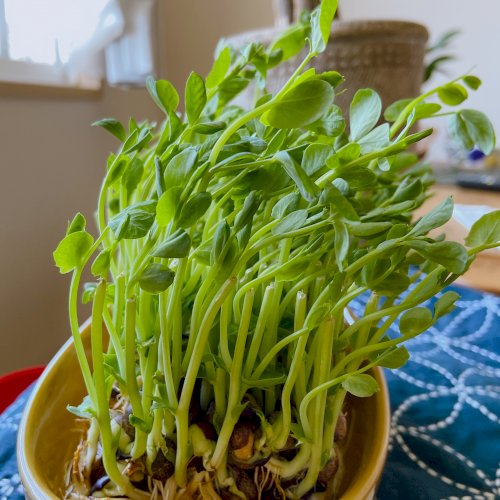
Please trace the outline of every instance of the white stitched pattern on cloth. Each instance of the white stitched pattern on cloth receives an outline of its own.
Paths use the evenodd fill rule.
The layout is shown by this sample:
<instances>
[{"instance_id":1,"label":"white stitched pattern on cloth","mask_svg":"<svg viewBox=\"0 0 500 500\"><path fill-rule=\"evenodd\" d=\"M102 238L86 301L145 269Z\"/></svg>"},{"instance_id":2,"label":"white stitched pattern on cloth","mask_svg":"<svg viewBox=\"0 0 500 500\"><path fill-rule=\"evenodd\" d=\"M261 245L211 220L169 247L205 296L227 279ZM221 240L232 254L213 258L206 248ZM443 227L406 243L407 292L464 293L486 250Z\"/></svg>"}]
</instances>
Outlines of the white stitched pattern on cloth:
<instances>
[{"instance_id":1,"label":"white stitched pattern on cloth","mask_svg":"<svg viewBox=\"0 0 500 500\"><path fill-rule=\"evenodd\" d=\"M395 468L390 480L397 477L404 482L405 478L398 475L398 463L391 461L391 456L408 461L419 469L418 484L423 484L419 498L454 500L492 500L500 495L500 353L500 298L491 295L459 289L463 294L450 318L442 318L426 332L408 343L411 358L405 366L388 374L388 379L393 409L389 456L387 468ZM398 486L385 484L383 479L378 499L385 500L384 491L398 491ZM363 314L364 299L357 305L357 314ZM392 329L391 336L398 336L396 324ZM433 486L425 485L425 476ZM450 494L440 494L437 490L446 491ZM433 300L426 304L432 308Z\"/></svg>"}]
</instances>

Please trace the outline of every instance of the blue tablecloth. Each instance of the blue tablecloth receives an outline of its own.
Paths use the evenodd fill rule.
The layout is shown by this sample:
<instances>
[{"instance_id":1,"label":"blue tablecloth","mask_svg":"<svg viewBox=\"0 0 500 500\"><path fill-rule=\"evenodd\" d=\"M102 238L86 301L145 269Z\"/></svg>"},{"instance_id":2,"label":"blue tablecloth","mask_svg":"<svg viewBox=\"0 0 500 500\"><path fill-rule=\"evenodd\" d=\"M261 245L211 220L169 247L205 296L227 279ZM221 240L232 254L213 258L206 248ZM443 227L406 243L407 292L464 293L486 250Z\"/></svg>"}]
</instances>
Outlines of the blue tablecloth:
<instances>
[{"instance_id":1,"label":"blue tablecloth","mask_svg":"<svg viewBox=\"0 0 500 500\"><path fill-rule=\"evenodd\" d=\"M377 496L379 500L431 500L438 499L459 500L490 500L500 496L500 297L452 286L462 297L455 311L442 319L431 329L412 341L409 346L412 356L406 366L387 375L391 395L392 417L392 435L389 456ZM28 397L29 389L8 409L0 416L0 500L23 498L15 457L15 440L21 413ZM361 300L354 308L358 314L362 313L363 304Z\"/></svg>"}]
</instances>

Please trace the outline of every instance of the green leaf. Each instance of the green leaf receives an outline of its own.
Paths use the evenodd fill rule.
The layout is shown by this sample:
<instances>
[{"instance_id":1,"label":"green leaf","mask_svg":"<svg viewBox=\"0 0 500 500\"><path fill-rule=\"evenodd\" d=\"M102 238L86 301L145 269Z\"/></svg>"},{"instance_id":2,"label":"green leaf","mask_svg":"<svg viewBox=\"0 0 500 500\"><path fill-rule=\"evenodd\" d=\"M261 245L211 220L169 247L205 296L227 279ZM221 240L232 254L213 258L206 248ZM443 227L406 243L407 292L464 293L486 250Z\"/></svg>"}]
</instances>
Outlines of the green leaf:
<instances>
[{"instance_id":1,"label":"green leaf","mask_svg":"<svg viewBox=\"0 0 500 500\"><path fill-rule=\"evenodd\" d=\"M154 157L155 170L155 174L156 186L157 196L160 198L165 191L166 185L165 187L164 171L161 159L157 156Z\"/></svg>"},{"instance_id":2,"label":"green leaf","mask_svg":"<svg viewBox=\"0 0 500 500\"><path fill-rule=\"evenodd\" d=\"M380 97L373 89L360 89L355 94L350 105L350 140L357 141L364 136L374 128L380 118L382 107L382 102Z\"/></svg>"},{"instance_id":3,"label":"green leaf","mask_svg":"<svg viewBox=\"0 0 500 500\"><path fill-rule=\"evenodd\" d=\"M66 233L66 235L76 232L85 230L86 224L86 220L84 216L79 211L75 216L72 221L68 223L68 227Z\"/></svg>"},{"instance_id":4,"label":"green leaf","mask_svg":"<svg viewBox=\"0 0 500 500\"><path fill-rule=\"evenodd\" d=\"M337 105L332 105L327 113L317 120L306 126L307 129L313 131L318 134L330 137L339 137L344 131L346 125L342 110Z\"/></svg>"},{"instance_id":5,"label":"green leaf","mask_svg":"<svg viewBox=\"0 0 500 500\"><path fill-rule=\"evenodd\" d=\"M166 258L181 258L186 257L189 253L191 242L190 236L182 229L179 229L165 240L164 242L157 247L151 255L155 257Z\"/></svg>"},{"instance_id":6,"label":"green leaf","mask_svg":"<svg viewBox=\"0 0 500 500\"><path fill-rule=\"evenodd\" d=\"M175 273L166 266L162 264L155 263L151 263L143 271L138 281L141 288L149 293L156 294L160 293L167 289L173 282L175 275Z\"/></svg>"},{"instance_id":7,"label":"green leaf","mask_svg":"<svg viewBox=\"0 0 500 500\"><path fill-rule=\"evenodd\" d=\"M314 10L311 16L311 52L318 54L324 51L329 40L331 27L338 4L338 0L322 0L318 10L318 8Z\"/></svg>"},{"instance_id":8,"label":"green leaf","mask_svg":"<svg viewBox=\"0 0 500 500\"><path fill-rule=\"evenodd\" d=\"M129 421L132 426L137 428L138 429L139 429L146 434L150 432L152 427L152 423L146 421L132 414L129 417Z\"/></svg>"},{"instance_id":9,"label":"green leaf","mask_svg":"<svg viewBox=\"0 0 500 500\"><path fill-rule=\"evenodd\" d=\"M437 103L427 103L423 102L418 104L415 109L415 113L414 120L415 121L422 119L431 117L442 109L442 106Z\"/></svg>"},{"instance_id":10,"label":"green leaf","mask_svg":"<svg viewBox=\"0 0 500 500\"><path fill-rule=\"evenodd\" d=\"M410 357L410 354L405 346L399 346L401 347L391 348L379 354L374 360L378 366L391 369L396 369L400 368L406 364Z\"/></svg>"},{"instance_id":11,"label":"green leaf","mask_svg":"<svg viewBox=\"0 0 500 500\"><path fill-rule=\"evenodd\" d=\"M142 150L149 142L152 138L151 130L148 128L142 128L137 134L137 131L127 140L123 147L124 153L129 153Z\"/></svg>"},{"instance_id":12,"label":"green leaf","mask_svg":"<svg viewBox=\"0 0 500 500\"><path fill-rule=\"evenodd\" d=\"M395 122L402 112L407 106L409 104L414 100L409 98L407 99L402 99L395 102L388 106L384 112L384 117L386 121L391 122Z\"/></svg>"},{"instance_id":13,"label":"green leaf","mask_svg":"<svg viewBox=\"0 0 500 500\"><path fill-rule=\"evenodd\" d=\"M173 187L185 185L186 181L192 174L196 166L198 158L198 152L196 148L192 147L188 147L173 157L166 166L164 175L165 177L165 186L167 190Z\"/></svg>"},{"instance_id":14,"label":"green leaf","mask_svg":"<svg viewBox=\"0 0 500 500\"><path fill-rule=\"evenodd\" d=\"M433 319L431 311L424 307L415 307L404 312L400 318L399 328L401 333L406 336L414 336L423 332L429 328L433 324Z\"/></svg>"},{"instance_id":15,"label":"green leaf","mask_svg":"<svg viewBox=\"0 0 500 500\"><path fill-rule=\"evenodd\" d=\"M335 259L338 267L341 272L344 270L344 266L347 256L350 244L349 233L346 224L336 218L334 221L335 237L334 236Z\"/></svg>"},{"instance_id":16,"label":"green leaf","mask_svg":"<svg viewBox=\"0 0 500 500\"><path fill-rule=\"evenodd\" d=\"M438 94L439 99L445 104L452 106L455 106L460 104L468 98L468 94L465 88L461 85L457 83L451 83L446 85L439 89Z\"/></svg>"},{"instance_id":17,"label":"green leaf","mask_svg":"<svg viewBox=\"0 0 500 500\"><path fill-rule=\"evenodd\" d=\"M412 293L414 299L422 301L429 298L429 294L435 295L439 291L438 287L440 287L439 277L435 273L427 276L424 280L417 284L415 288Z\"/></svg>"},{"instance_id":18,"label":"green leaf","mask_svg":"<svg viewBox=\"0 0 500 500\"><path fill-rule=\"evenodd\" d=\"M218 225L215 232L212 245L211 254L211 261L212 265L218 261L223 249L227 242L230 237L231 230L226 220L222 220Z\"/></svg>"},{"instance_id":19,"label":"green leaf","mask_svg":"<svg viewBox=\"0 0 500 500\"><path fill-rule=\"evenodd\" d=\"M267 149L267 143L262 139L258 137L254 136L243 136L240 141L233 142L229 143L224 146L223 151L227 154L248 153L252 153L259 154Z\"/></svg>"},{"instance_id":20,"label":"green leaf","mask_svg":"<svg viewBox=\"0 0 500 500\"><path fill-rule=\"evenodd\" d=\"M136 239L144 237L147 233L155 220L156 208L156 201L145 201L127 207L109 221L109 226L113 231L117 239Z\"/></svg>"},{"instance_id":21,"label":"green leaf","mask_svg":"<svg viewBox=\"0 0 500 500\"><path fill-rule=\"evenodd\" d=\"M473 139L470 137L465 121L459 112L450 116L448 123L448 131L453 140L467 150L472 150L475 144Z\"/></svg>"},{"instance_id":22,"label":"green leaf","mask_svg":"<svg viewBox=\"0 0 500 500\"><path fill-rule=\"evenodd\" d=\"M361 154L365 154L380 150L381 149L386 147L390 144L389 133L389 125L386 123L375 128L367 134L359 139L358 143L360 147Z\"/></svg>"},{"instance_id":23,"label":"green leaf","mask_svg":"<svg viewBox=\"0 0 500 500\"><path fill-rule=\"evenodd\" d=\"M359 165L354 166L340 165L335 171L335 177L344 179L352 189L358 190L367 188L375 184L377 179L373 171L366 167Z\"/></svg>"},{"instance_id":24,"label":"green leaf","mask_svg":"<svg viewBox=\"0 0 500 500\"><path fill-rule=\"evenodd\" d=\"M84 283L82 295L82 302L83 304L87 304L91 302L94 298L97 287L97 283L92 283L86 282L88 283Z\"/></svg>"},{"instance_id":25,"label":"green leaf","mask_svg":"<svg viewBox=\"0 0 500 500\"><path fill-rule=\"evenodd\" d=\"M61 241L53 253L53 257L56 265L62 274L68 273L82 264L84 258L92 246L94 241L93 237L83 229L69 234Z\"/></svg>"},{"instance_id":26,"label":"green leaf","mask_svg":"<svg viewBox=\"0 0 500 500\"><path fill-rule=\"evenodd\" d=\"M392 203L397 203L409 200L414 200L418 198L423 191L423 186L421 180L417 178L411 177L404 177L402 181L398 185L394 193L391 198Z\"/></svg>"},{"instance_id":27,"label":"green leaf","mask_svg":"<svg viewBox=\"0 0 500 500\"><path fill-rule=\"evenodd\" d=\"M91 398L87 394L84 398L81 404L75 407L70 405L66 407L69 412L75 415L80 418L89 419L97 416L97 413L93 406Z\"/></svg>"},{"instance_id":28,"label":"green leaf","mask_svg":"<svg viewBox=\"0 0 500 500\"><path fill-rule=\"evenodd\" d=\"M179 186L175 186L165 191L159 199L156 208L156 220L159 227L164 227L171 222L174 218L179 205L180 197L182 193L182 188Z\"/></svg>"},{"instance_id":29,"label":"green leaf","mask_svg":"<svg viewBox=\"0 0 500 500\"><path fill-rule=\"evenodd\" d=\"M392 227L387 234L387 239L389 240L394 239L398 239L404 237L408 233L409 229L409 227L405 224L401 223L399 224L393 224Z\"/></svg>"},{"instance_id":30,"label":"green leaf","mask_svg":"<svg viewBox=\"0 0 500 500\"><path fill-rule=\"evenodd\" d=\"M82 303L85 304L92 302L94 298L95 294L98 284L94 282L88 283L84 283L82 295ZM113 303L115 294L115 285L112 283L108 283L106 290L106 300L109 304Z\"/></svg>"},{"instance_id":31,"label":"green leaf","mask_svg":"<svg viewBox=\"0 0 500 500\"><path fill-rule=\"evenodd\" d=\"M465 84L468 87L473 90L477 90L482 84L482 80L477 77L473 75L466 75L462 80Z\"/></svg>"},{"instance_id":32,"label":"green leaf","mask_svg":"<svg viewBox=\"0 0 500 500\"><path fill-rule=\"evenodd\" d=\"M407 291L411 284L409 277L405 274L400 272L393 272L379 282L374 285L374 290L381 295L385 295L391 297L399 296L403 292Z\"/></svg>"},{"instance_id":33,"label":"green leaf","mask_svg":"<svg viewBox=\"0 0 500 500\"><path fill-rule=\"evenodd\" d=\"M295 56L304 48L306 40L304 26L300 24L294 24L279 34L272 42L269 50L271 51L282 50L282 61L285 61Z\"/></svg>"},{"instance_id":34,"label":"green leaf","mask_svg":"<svg viewBox=\"0 0 500 500\"><path fill-rule=\"evenodd\" d=\"M225 80L221 82L218 90L219 100L219 106L223 106L239 94L246 88L247 88L251 80L248 78L238 77L234 76Z\"/></svg>"},{"instance_id":35,"label":"green leaf","mask_svg":"<svg viewBox=\"0 0 500 500\"><path fill-rule=\"evenodd\" d=\"M256 212L259 208L262 199L255 191L251 191L245 199L243 206L237 214L235 218L234 225L234 231L237 232L249 223L252 219Z\"/></svg>"},{"instance_id":36,"label":"green leaf","mask_svg":"<svg viewBox=\"0 0 500 500\"><path fill-rule=\"evenodd\" d=\"M391 269L392 265L390 258L378 258L378 259L369 261L366 265L362 268L360 276L360 281L364 286L368 286L370 288L374 288L386 278Z\"/></svg>"},{"instance_id":37,"label":"green leaf","mask_svg":"<svg viewBox=\"0 0 500 500\"><path fill-rule=\"evenodd\" d=\"M257 169L252 170L245 176L240 184L238 184L238 188L241 189L243 194L247 193L248 191L255 190L261 192L265 196L270 197L274 197L277 192L290 185L290 178L280 162L274 162Z\"/></svg>"},{"instance_id":38,"label":"green leaf","mask_svg":"<svg viewBox=\"0 0 500 500\"><path fill-rule=\"evenodd\" d=\"M199 192L190 197L186 203L182 208L179 216L178 223L179 227L187 228L198 222L201 217L203 216L210 206L212 198L209 192Z\"/></svg>"},{"instance_id":39,"label":"green leaf","mask_svg":"<svg viewBox=\"0 0 500 500\"><path fill-rule=\"evenodd\" d=\"M357 143L349 143L344 146L337 151L336 155L340 163L348 163L357 159L361 154L361 146Z\"/></svg>"},{"instance_id":40,"label":"green leaf","mask_svg":"<svg viewBox=\"0 0 500 500\"><path fill-rule=\"evenodd\" d=\"M434 318L435 320L449 313L455 309L455 302L460 298L459 294L453 291L447 291L441 295L434 305Z\"/></svg>"},{"instance_id":41,"label":"green leaf","mask_svg":"<svg viewBox=\"0 0 500 500\"><path fill-rule=\"evenodd\" d=\"M91 267L91 271L94 276L99 277L106 279L108 275L110 266L111 256L111 249L106 249L101 252L96 258L93 263Z\"/></svg>"},{"instance_id":42,"label":"green leaf","mask_svg":"<svg viewBox=\"0 0 500 500\"><path fill-rule=\"evenodd\" d=\"M124 155L119 155L113 162L110 167L107 173L106 178L106 185L109 186L113 185L114 183L122 177L129 163L129 158Z\"/></svg>"},{"instance_id":43,"label":"green leaf","mask_svg":"<svg viewBox=\"0 0 500 500\"><path fill-rule=\"evenodd\" d=\"M120 374L120 370L118 360L116 353L107 353L103 355L103 363L106 376L112 377L114 379L121 385L127 383L123 379Z\"/></svg>"},{"instance_id":44,"label":"green leaf","mask_svg":"<svg viewBox=\"0 0 500 500\"><path fill-rule=\"evenodd\" d=\"M324 115L329 108L333 100L334 92L331 86L323 80L316 78L301 83L295 86L281 97L261 118L264 124L277 128L290 129L303 127L314 122Z\"/></svg>"},{"instance_id":45,"label":"green leaf","mask_svg":"<svg viewBox=\"0 0 500 500\"><path fill-rule=\"evenodd\" d=\"M469 247L477 247L485 245L493 245L500 242L500 210L496 210L484 215L473 224L469 233L465 240L465 244Z\"/></svg>"},{"instance_id":46,"label":"green leaf","mask_svg":"<svg viewBox=\"0 0 500 500\"><path fill-rule=\"evenodd\" d=\"M363 215L363 219L370 219L379 217L383 216L385 219L389 216L398 216L402 214L407 213L415 207L415 202L411 200L406 201L398 202L398 203L380 207L380 206L374 209L364 216Z\"/></svg>"},{"instance_id":47,"label":"green leaf","mask_svg":"<svg viewBox=\"0 0 500 500\"><path fill-rule=\"evenodd\" d=\"M419 220L417 222L413 228L408 234L414 236L424 235L433 229L438 228L442 226L449 221L453 213L453 201L451 197L449 197L442 202Z\"/></svg>"},{"instance_id":48,"label":"green leaf","mask_svg":"<svg viewBox=\"0 0 500 500\"><path fill-rule=\"evenodd\" d=\"M322 199L324 199L324 202L328 202L331 206L337 210L338 214L347 219L355 221L359 220L359 216L356 211L352 205L343 194L336 186L332 185L325 189L322 195Z\"/></svg>"},{"instance_id":49,"label":"green leaf","mask_svg":"<svg viewBox=\"0 0 500 500\"><path fill-rule=\"evenodd\" d=\"M175 111L169 110L168 113L168 120L166 123L165 131L168 135L166 136L165 141L173 141L180 135L182 128L182 121ZM158 146L162 145L160 143Z\"/></svg>"},{"instance_id":50,"label":"green leaf","mask_svg":"<svg viewBox=\"0 0 500 500\"><path fill-rule=\"evenodd\" d=\"M432 262L434 262L443 266L449 271L456 274L461 274L465 271L468 261L468 254L465 248L460 243L449 241L430 243L423 241L412 241L407 244L421 255Z\"/></svg>"},{"instance_id":51,"label":"green leaf","mask_svg":"<svg viewBox=\"0 0 500 500\"><path fill-rule=\"evenodd\" d=\"M339 72L335 71L326 71L316 75L320 78L328 82L334 89L339 86L339 85L345 81L345 79Z\"/></svg>"},{"instance_id":52,"label":"green leaf","mask_svg":"<svg viewBox=\"0 0 500 500\"><path fill-rule=\"evenodd\" d=\"M495 132L492 124L485 114L479 111L470 109L465 109L460 112L460 114L465 123L467 131L470 137L475 144L484 154L488 155L494 150L496 142Z\"/></svg>"},{"instance_id":53,"label":"green leaf","mask_svg":"<svg viewBox=\"0 0 500 500\"><path fill-rule=\"evenodd\" d=\"M383 172L387 172L391 170L391 164L388 158L383 157L377 159L377 165L379 169Z\"/></svg>"},{"instance_id":54,"label":"green leaf","mask_svg":"<svg viewBox=\"0 0 500 500\"><path fill-rule=\"evenodd\" d=\"M196 124L193 128L193 132L205 135L211 135L221 131L226 128L226 123L219 121L213 121L211 122L204 122Z\"/></svg>"},{"instance_id":55,"label":"green leaf","mask_svg":"<svg viewBox=\"0 0 500 500\"><path fill-rule=\"evenodd\" d=\"M297 193L291 193L282 198L274 205L271 213L272 217L276 219L280 219L291 212L295 211L298 208L300 200L300 195Z\"/></svg>"},{"instance_id":56,"label":"green leaf","mask_svg":"<svg viewBox=\"0 0 500 500\"><path fill-rule=\"evenodd\" d=\"M394 225L390 222L373 222L363 223L349 222L350 232L354 235L360 237L366 237L376 235L388 230Z\"/></svg>"},{"instance_id":57,"label":"green leaf","mask_svg":"<svg viewBox=\"0 0 500 500\"><path fill-rule=\"evenodd\" d=\"M111 118L106 118L99 120L92 123L92 126L99 126L103 128L119 139L121 141L125 141L127 136L124 128L122 124L118 120Z\"/></svg>"},{"instance_id":58,"label":"green leaf","mask_svg":"<svg viewBox=\"0 0 500 500\"><path fill-rule=\"evenodd\" d=\"M139 133L139 129L134 129L126 139L122 147L122 151L125 152L129 151L137 142L138 137Z\"/></svg>"},{"instance_id":59,"label":"green leaf","mask_svg":"<svg viewBox=\"0 0 500 500\"><path fill-rule=\"evenodd\" d=\"M318 189L314 183L304 171L300 165L295 162L288 152L284 151L280 151L274 156L281 164L288 175L294 182L304 199L309 202L315 199Z\"/></svg>"},{"instance_id":60,"label":"green leaf","mask_svg":"<svg viewBox=\"0 0 500 500\"><path fill-rule=\"evenodd\" d=\"M149 93L159 108L167 114L170 111L175 111L179 103L179 96L176 90L170 82L166 80L159 80L155 81L151 76L146 79L146 86Z\"/></svg>"},{"instance_id":61,"label":"green leaf","mask_svg":"<svg viewBox=\"0 0 500 500\"><path fill-rule=\"evenodd\" d=\"M325 166L326 161L329 156L332 155L333 151L332 147L328 145L324 144L317 143L313 143L308 146L305 150L302 160L302 167L306 174L310 176L318 171Z\"/></svg>"},{"instance_id":62,"label":"green leaf","mask_svg":"<svg viewBox=\"0 0 500 500\"><path fill-rule=\"evenodd\" d=\"M370 397L380 389L376 381L371 375L365 374L357 374L355 375L351 375L342 382L343 389L357 397Z\"/></svg>"},{"instance_id":63,"label":"green leaf","mask_svg":"<svg viewBox=\"0 0 500 500\"><path fill-rule=\"evenodd\" d=\"M204 79L200 75L192 71L186 83L185 98L185 109L190 125L196 122L200 116L207 102L207 98Z\"/></svg>"},{"instance_id":64,"label":"green leaf","mask_svg":"<svg viewBox=\"0 0 500 500\"><path fill-rule=\"evenodd\" d=\"M306 209L301 209L288 214L273 228L272 232L274 235L285 234L299 229L305 225L308 215L308 213Z\"/></svg>"},{"instance_id":65,"label":"green leaf","mask_svg":"<svg viewBox=\"0 0 500 500\"><path fill-rule=\"evenodd\" d=\"M230 48L227 46L221 50L212 67L212 68L206 78L206 86L211 89L215 87L220 84L226 75L230 67L231 63L231 55Z\"/></svg>"},{"instance_id":66,"label":"green leaf","mask_svg":"<svg viewBox=\"0 0 500 500\"><path fill-rule=\"evenodd\" d=\"M144 165L142 161L138 158L134 158L129 164L128 168L127 168L122 177L122 182L126 189L129 195L136 189L140 182L142 178L144 171Z\"/></svg>"}]
</instances>

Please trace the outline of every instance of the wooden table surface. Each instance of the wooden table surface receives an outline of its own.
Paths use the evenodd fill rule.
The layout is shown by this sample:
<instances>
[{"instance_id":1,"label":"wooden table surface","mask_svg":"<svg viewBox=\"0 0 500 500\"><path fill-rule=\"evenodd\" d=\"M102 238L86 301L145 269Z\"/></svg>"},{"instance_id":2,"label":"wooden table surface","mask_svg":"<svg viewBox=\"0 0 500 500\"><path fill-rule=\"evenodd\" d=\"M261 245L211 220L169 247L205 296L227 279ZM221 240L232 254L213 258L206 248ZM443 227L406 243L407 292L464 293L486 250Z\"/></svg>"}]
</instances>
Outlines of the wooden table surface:
<instances>
[{"instance_id":1,"label":"wooden table surface","mask_svg":"<svg viewBox=\"0 0 500 500\"><path fill-rule=\"evenodd\" d=\"M469 287L500 294L500 251L494 250L489 250L477 257L466 274L456 282ZM459 204L482 205L487 205L500 210L500 192L496 192L459 188L461 187L450 185L436 185L431 190L434 196L428 200L424 205L417 213L417 215L428 212L432 208L444 200L447 196L452 195L455 203ZM453 219L444 226L444 229L448 240L456 241L463 243L467 232L465 228L459 223Z\"/></svg>"}]
</instances>

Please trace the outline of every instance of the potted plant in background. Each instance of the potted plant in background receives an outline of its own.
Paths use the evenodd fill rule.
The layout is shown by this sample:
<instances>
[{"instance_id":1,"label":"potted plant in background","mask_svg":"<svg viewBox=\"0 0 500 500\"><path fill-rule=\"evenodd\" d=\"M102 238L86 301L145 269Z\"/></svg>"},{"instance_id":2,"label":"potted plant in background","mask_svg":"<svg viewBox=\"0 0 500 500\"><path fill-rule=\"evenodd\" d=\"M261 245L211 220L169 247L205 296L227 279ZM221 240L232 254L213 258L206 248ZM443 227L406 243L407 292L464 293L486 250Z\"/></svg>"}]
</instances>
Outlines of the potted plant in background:
<instances>
[{"instance_id":1,"label":"potted plant in background","mask_svg":"<svg viewBox=\"0 0 500 500\"><path fill-rule=\"evenodd\" d=\"M127 128L111 118L98 123L123 141L117 153L110 155L97 204L98 238L88 233L84 216L77 213L53 256L62 273L72 273L68 308L73 340L54 360L29 402L19 433L19 468L29 498L74 498L124 496L131 498L215 499L368 497L373 492L384 456L387 433L380 421L387 418L379 367L397 368L410 356L403 345L452 309L457 295L449 291L441 295L432 310L422 305L463 273L479 251L499 245L500 212L489 214L474 224L465 246L428 235L451 218L453 204L450 198L415 222L411 214L428 197L429 171L406 149L433 131L409 132L418 119L442 114L444 104L455 138L492 150L495 139L489 120L480 112L456 109L481 82L468 74L409 101L397 102L387 108L381 126L382 102L375 90L357 89L349 107L349 125L333 98L344 77L334 71L318 72L307 65L326 49L337 2L324 0L301 27L308 53L283 87L274 94L266 92L266 74L282 60L288 46L275 50L253 43L238 51L222 46L206 79L193 72L186 83L185 115L178 115L179 95L169 82L149 80L147 89L166 117L161 127L130 120ZM92 302L92 316L81 334L77 312L82 271L89 266L97 281L85 287L84 300ZM253 80L260 91L254 106L246 111L230 103ZM357 319L349 314L349 303L367 294L365 313ZM360 418L358 408L376 395L375 419ZM399 320L399 336L388 337L388 328ZM68 377L79 363L83 381Z\"/></svg>"}]
</instances>

